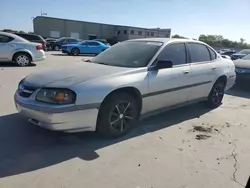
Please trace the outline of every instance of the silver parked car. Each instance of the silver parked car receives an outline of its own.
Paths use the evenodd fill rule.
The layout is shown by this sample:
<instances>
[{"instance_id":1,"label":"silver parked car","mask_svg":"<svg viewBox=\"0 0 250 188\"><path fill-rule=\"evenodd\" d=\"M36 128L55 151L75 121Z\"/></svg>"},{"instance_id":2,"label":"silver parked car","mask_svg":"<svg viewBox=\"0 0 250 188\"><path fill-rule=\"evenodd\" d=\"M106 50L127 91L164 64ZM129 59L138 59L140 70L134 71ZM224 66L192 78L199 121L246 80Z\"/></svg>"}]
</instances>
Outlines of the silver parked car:
<instances>
[{"instance_id":1,"label":"silver parked car","mask_svg":"<svg viewBox=\"0 0 250 188\"><path fill-rule=\"evenodd\" d=\"M14 34L4 32L0 32L0 62L13 62L17 64L19 66L26 66L33 62L39 61L45 59L45 53L42 48L42 44L30 42L27 40Z\"/></svg>"},{"instance_id":2,"label":"silver parked car","mask_svg":"<svg viewBox=\"0 0 250 188\"><path fill-rule=\"evenodd\" d=\"M212 107L218 107L221 103L224 95L224 91L232 87L235 82L235 67L231 60L223 58L210 47L202 42L184 39L153 39L147 38L127 41L116 44L94 58L90 62L86 62L71 68L54 70L32 74L23 79L20 83L14 97L17 109L19 113L25 116L34 124L49 129L69 132L88 131L97 131L103 134L114 137L124 135L130 130L141 115L149 114L155 111L174 106L181 105L204 100Z\"/></svg>"}]
</instances>

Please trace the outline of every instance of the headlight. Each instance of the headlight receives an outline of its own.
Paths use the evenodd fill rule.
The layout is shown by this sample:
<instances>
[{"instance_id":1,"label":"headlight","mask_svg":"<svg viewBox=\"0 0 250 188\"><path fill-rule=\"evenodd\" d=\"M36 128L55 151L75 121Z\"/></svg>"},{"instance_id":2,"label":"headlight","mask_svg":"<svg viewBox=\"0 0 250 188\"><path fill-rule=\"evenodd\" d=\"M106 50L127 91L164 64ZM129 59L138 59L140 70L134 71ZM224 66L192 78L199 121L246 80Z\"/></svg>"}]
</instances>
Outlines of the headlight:
<instances>
[{"instance_id":1,"label":"headlight","mask_svg":"<svg viewBox=\"0 0 250 188\"><path fill-rule=\"evenodd\" d=\"M76 94L72 91L68 89L41 89L38 93L36 97L36 100L39 101L52 104L73 104L75 102L76 98Z\"/></svg>"}]
</instances>

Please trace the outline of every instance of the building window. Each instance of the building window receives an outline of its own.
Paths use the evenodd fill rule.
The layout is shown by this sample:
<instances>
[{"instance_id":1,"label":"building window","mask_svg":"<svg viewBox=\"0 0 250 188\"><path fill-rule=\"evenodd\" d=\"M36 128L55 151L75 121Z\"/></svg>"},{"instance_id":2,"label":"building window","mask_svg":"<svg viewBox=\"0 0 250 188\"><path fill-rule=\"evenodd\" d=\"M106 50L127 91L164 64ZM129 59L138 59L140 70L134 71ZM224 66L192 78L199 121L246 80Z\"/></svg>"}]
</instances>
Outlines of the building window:
<instances>
[{"instance_id":1,"label":"building window","mask_svg":"<svg viewBox=\"0 0 250 188\"><path fill-rule=\"evenodd\" d=\"M124 34L127 34L127 30L124 30Z\"/></svg>"},{"instance_id":2,"label":"building window","mask_svg":"<svg viewBox=\"0 0 250 188\"><path fill-rule=\"evenodd\" d=\"M131 29L130 34L134 34L134 30L132 30Z\"/></svg>"},{"instance_id":3,"label":"building window","mask_svg":"<svg viewBox=\"0 0 250 188\"><path fill-rule=\"evenodd\" d=\"M151 36L154 36L154 33L152 31Z\"/></svg>"},{"instance_id":4,"label":"building window","mask_svg":"<svg viewBox=\"0 0 250 188\"><path fill-rule=\"evenodd\" d=\"M120 33L119 29L117 32L118 36Z\"/></svg>"},{"instance_id":5,"label":"building window","mask_svg":"<svg viewBox=\"0 0 250 188\"><path fill-rule=\"evenodd\" d=\"M142 31L138 31L138 35L142 35Z\"/></svg>"}]
</instances>

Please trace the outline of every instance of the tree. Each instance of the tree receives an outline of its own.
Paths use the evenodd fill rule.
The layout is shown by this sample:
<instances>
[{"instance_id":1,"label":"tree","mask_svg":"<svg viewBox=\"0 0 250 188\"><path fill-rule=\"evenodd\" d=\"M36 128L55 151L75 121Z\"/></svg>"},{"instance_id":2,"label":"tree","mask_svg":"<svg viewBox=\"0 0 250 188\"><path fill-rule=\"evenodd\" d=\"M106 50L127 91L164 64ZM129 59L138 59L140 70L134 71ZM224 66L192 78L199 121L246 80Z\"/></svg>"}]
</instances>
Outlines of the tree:
<instances>
[{"instance_id":1,"label":"tree","mask_svg":"<svg viewBox=\"0 0 250 188\"><path fill-rule=\"evenodd\" d=\"M240 42L232 41L228 39L223 38L223 36L219 35L207 35L201 34L199 37L199 41L205 42L206 43L212 46L216 47L233 48L250 48L250 45L246 43L244 43L245 41L246 40L242 38L241 37Z\"/></svg>"},{"instance_id":2,"label":"tree","mask_svg":"<svg viewBox=\"0 0 250 188\"><path fill-rule=\"evenodd\" d=\"M177 38L188 39L185 37L181 36L177 34L176 34L171 37L173 38Z\"/></svg>"},{"instance_id":3,"label":"tree","mask_svg":"<svg viewBox=\"0 0 250 188\"><path fill-rule=\"evenodd\" d=\"M245 39L241 38L240 37L240 42L242 45L245 41Z\"/></svg>"}]
</instances>

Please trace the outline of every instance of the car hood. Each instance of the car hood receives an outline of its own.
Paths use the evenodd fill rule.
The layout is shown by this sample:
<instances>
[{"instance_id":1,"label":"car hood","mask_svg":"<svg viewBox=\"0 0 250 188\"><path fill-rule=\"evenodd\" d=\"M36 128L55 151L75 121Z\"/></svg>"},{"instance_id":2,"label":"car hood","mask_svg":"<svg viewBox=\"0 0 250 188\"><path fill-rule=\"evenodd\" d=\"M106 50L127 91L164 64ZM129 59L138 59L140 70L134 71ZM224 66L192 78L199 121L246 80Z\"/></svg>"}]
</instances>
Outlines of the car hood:
<instances>
[{"instance_id":1,"label":"car hood","mask_svg":"<svg viewBox=\"0 0 250 188\"><path fill-rule=\"evenodd\" d=\"M245 60L239 59L234 61L235 67L240 68L245 68L250 69L250 60Z\"/></svg>"},{"instance_id":2,"label":"car hood","mask_svg":"<svg viewBox=\"0 0 250 188\"><path fill-rule=\"evenodd\" d=\"M134 70L134 68L129 68L110 66L100 64L85 62L81 63L72 67L70 67L58 69L50 69L39 72L38 73L34 73L28 76L24 79L25 84L34 86L39 87L46 87L65 88L75 84L83 82L92 80L93 79L101 78L106 76L110 76L132 70Z\"/></svg>"}]
</instances>

